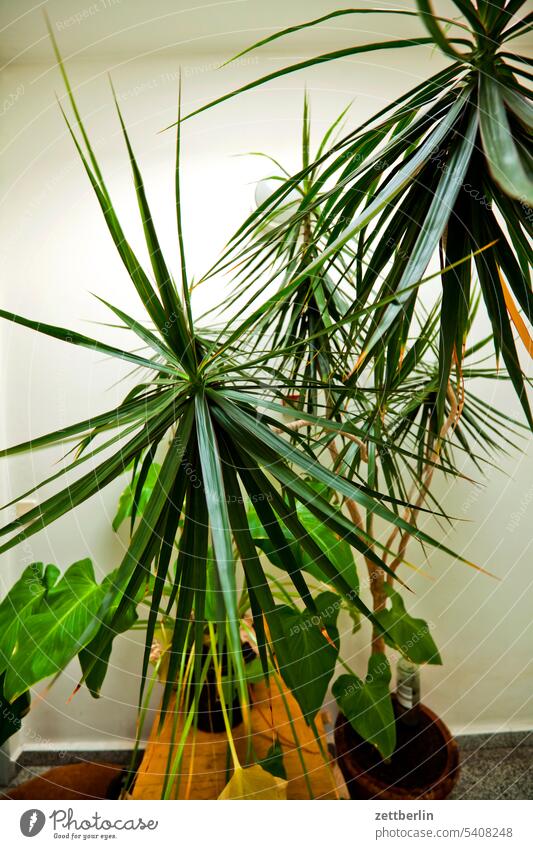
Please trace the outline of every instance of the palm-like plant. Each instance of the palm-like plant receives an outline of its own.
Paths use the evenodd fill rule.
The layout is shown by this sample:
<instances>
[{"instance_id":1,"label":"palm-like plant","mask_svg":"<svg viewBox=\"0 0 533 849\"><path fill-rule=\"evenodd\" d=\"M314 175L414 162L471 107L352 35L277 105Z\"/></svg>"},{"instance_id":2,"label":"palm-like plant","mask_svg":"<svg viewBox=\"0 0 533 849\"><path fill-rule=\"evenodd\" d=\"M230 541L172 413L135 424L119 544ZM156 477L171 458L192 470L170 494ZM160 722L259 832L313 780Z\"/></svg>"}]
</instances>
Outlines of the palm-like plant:
<instances>
[{"instance_id":1,"label":"palm-like plant","mask_svg":"<svg viewBox=\"0 0 533 849\"><path fill-rule=\"evenodd\" d=\"M280 184L236 233L226 254L207 275L241 264L244 269L235 296L253 304L255 296L275 280L280 280L279 298L253 317L254 345L267 349L277 347L289 368L292 404L305 412L316 410L335 421L351 422L355 430L336 432L322 421L320 440L343 475L421 506L431 495L429 487L436 468L459 475L461 466L453 461L454 448L480 468L490 451L512 439L513 428L522 428L471 392L465 393L465 381L475 378L497 379L499 368L488 363L487 345L494 343L499 353L498 333L468 348L467 337L482 296L487 294L483 272L495 242L457 241L457 228L468 229L469 223L459 217L461 197L450 208L436 188L450 169L445 147L427 155L427 164L415 167L411 182L403 185L409 201L398 205L395 197L381 213L381 195L400 164L386 175L383 186L380 174L390 166L390 152L400 126L414 123L414 106L366 132L357 131L329 146L346 113L342 114L328 130L314 157L310 156L308 99L304 103L302 170L291 177L283 168L277 176ZM500 271L497 284L508 309L500 318L514 349L509 316L530 352L531 340ZM383 571L367 561L375 610L382 610L386 602ZM442 294L428 311L417 295L426 278L442 279ZM366 516L349 498L344 501L358 529L371 531L373 515ZM402 287L404 295L398 296L401 279L423 246L425 261ZM401 532L399 551L386 551L396 572L411 536ZM472 197L470 184L462 171L449 177L459 193ZM422 276L437 247L441 268L438 274ZM367 341L382 329L393 311L397 316L371 351ZM341 239L337 238L339 215L356 217ZM531 297L524 278L509 276L510 285ZM440 241L431 225L430 206L442 223ZM510 263L513 254L501 231L500 249ZM530 422L521 371L519 391ZM381 651L384 643L376 629L373 649ZM414 144L402 157L408 164L417 151ZM291 423L291 429L307 428L307 418ZM527 256L519 251L519 261L528 275ZM345 169L339 183L333 182L341 162ZM295 210L280 222L279 208ZM487 201L483 202L484 213L496 221ZM520 228L520 222L509 221L509 234ZM262 44L301 27L295 27L264 40ZM415 521L416 509L408 508L404 515ZM399 532L393 531L385 548L392 546ZM368 209L377 209L376 220L366 215ZM457 127L445 142L457 141ZM516 387L517 371L508 373ZM360 9L331 14L356 14ZM328 387L335 385L334 400ZM475 260L478 276L472 274ZM296 374L304 381L296 385Z\"/></svg>"},{"instance_id":2,"label":"palm-like plant","mask_svg":"<svg viewBox=\"0 0 533 849\"><path fill-rule=\"evenodd\" d=\"M194 322L183 246L180 199L180 130L178 124L175 180L177 228L181 259L179 288L164 259L153 223L143 181L117 104L152 268L153 282L139 262L122 229L71 90L57 47L56 52L75 119L74 127L63 113L113 240L148 316L144 324L110 303L105 305L147 350L147 354L119 349L68 329L48 325L2 310L1 317L40 333L132 363L142 371L142 381L132 389L118 407L57 431L4 450L3 457L73 440L74 459L59 472L36 486L32 492L91 461L94 467L23 516L2 526L0 534L8 539L0 547L1 554L77 507L124 472L132 463L139 472L137 487L139 495L157 452L171 433L153 488L124 557L91 621L70 622L70 644L82 651L83 679L94 693L101 686L113 637L130 625L134 610L153 571L155 575L142 674L144 682L163 589L175 551L177 555L172 600L176 607L164 708L168 702L187 642L190 615L194 611L197 646L202 644L208 544L212 544L227 630L228 646L244 703L247 695L240 644L233 540L242 563L260 655L267 670L266 622L281 654L283 633L271 589L256 551L243 499L246 495L272 544L283 551L288 530L341 594L374 622L374 616L359 596L358 588L342 573L301 522L294 507L297 502L381 569L390 572L382 557L369 548L369 535L357 528L318 489L328 487L430 545L443 546L401 518L379 493L332 472L305 438L295 435L282 419L290 409L280 403L278 386L287 382L277 349L261 352L258 361L274 381L269 401L256 377L258 363L246 356L253 321L249 316L215 334L201 334ZM33 635L36 655L24 679L11 680L3 695L11 702L50 672L49 664L39 661L39 640ZM302 571L288 548L284 555L284 566L297 592L313 616L320 616ZM356 433L356 428L323 418L312 411L307 419L310 426ZM4 653L4 667L14 663L14 652L24 650L20 641ZM313 379L315 391L328 385L318 373ZM266 302L266 313L283 291ZM182 515L185 519L182 535L177 532ZM287 432L293 436L292 443L282 437ZM310 380L304 375L301 380L306 388Z\"/></svg>"},{"instance_id":3,"label":"palm-like plant","mask_svg":"<svg viewBox=\"0 0 533 849\"><path fill-rule=\"evenodd\" d=\"M350 265L356 282L351 314L353 341L361 335L356 314L373 303L373 316L358 347L358 356L344 377L347 389L358 382L371 355L390 350L394 368L416 309L419 282L433 257L438 254L442 272L439 373L436 401L436 430L444 423L449 374L461 368L467 330L474 265L492 328L497 358L501 355L531 426L533 422L513 334L513 324L530 355L533 343L519 310L532 322L532 299L529 267L533 186L531 171L531 134L533 118L529 92L523 83L531 78L528 58L511 50L513 39L531 30L531 16L516 20L525 0L499 0L493 3L453 0L464 20L449 20L435 15L428 0L417 0L418 12L371 9L340 10L272 34L238 56L288 35L344 15L389 14L419 16L429 33L424 37L357 45L306 60L267 75L196 110L188 117L280 76L326 62L371 51L433 44L452 60L450 65L401 97L325 151L320 150L315 161L306 161L302 170L280 186L236 233L222 262L246 259L247 274L257 258L285 233L315 213L318 221L307 246L308 262L295 272L287 263L293 290L312 275L324 276L339 263L348 244L355 241ZM319 166L322 176L309 187L294 215L267 235L257 233L257 225L291 190L315 175ZM386 300L378 310L374 307L381 298Z\"/></svg>"},{"instance_id":4,"label":"palm-like plant","mask_svg":"<svg viewBox=\"0 0 533 849\"><path fill-rule=\"evenodd\" d=\"M22 629L0 645L3 698L25 710L27 688L51 673L51 655L58 671L79 653L85 682L96 696L102 684L114 636L132 625L138 603L150 589L140 701L144 698L151 647L163 602L172 622L163 711L186 667L193 717L206 672L202 649L206 629L228 659L246 718L247 678L240 644L237 563L249 601L262 669L268 675L271 652L310 724L323 700L338 654L338 634L328 609L310 588L309 573L325 582L372 622L374 655L387 644L407 653L405 630L420 631L420 622L408 616L393 585L410 538L455 554L416 526L435 470L461 474L453 452L459 450L480 462L473 441L490 446L490 428L498 435L510 422L490 408L482 430L476 416L485 403L463 390L467 377L494 377L495 371L477 359L481 346L465 347L476 300L471 270L473 256L496 343L531 421L509 319L528 337L508 287L524 311L529 302L526 239L530 193L526 164L515 191L509 184L509 149L523 160L526 140L522 126L527 116L520 87L504 55L486 46L520 31L507 20L521 4L502 4L498 16L462 2L475 42L446 38L420 2L430 36L417 42L467 47L470 52L364 127L331 146L329 132L314 162L310 158L308 112L304 109L303 170L283 183L242 226L212 274L242 261L231 314L216 328L194 318L182 234L180 192L180 114L178 118L175 180L180 272L177 284L163 256L129 136L117 105L152 267L151 277L142 267L123 232L56 49L75 121L67 124L121 258L148 316L142 323L109 303L115 318L144 345L147 353L120 349L71 331L2 311L0 316L49 336L133 363L143 376L117 408L1 452L6 456L72 440L76 454L68 466L35 489L90 461L95 467L24 516L0 529L7 538L0 554L70 511L134 465L133 534L120 567L98 589L85 563L55 586L57 575L37 568L40 593L22 610L24 591L5 599L0 617L15 613ZM71 611L81 589L92 597L84 617L69 616L68 634L57 628L54 642L64 650L42 658L38 630L47 627L46 610L59 602ZM316 526L345 541L367 563L374 610L364 604L353 564L329 551ZM307 613L294 613L279 605L259 554L262 550L285 572ZM440 246L443 301L426 313L417 297L428 263ZM364 733L386 756L395 748L389 702ZM354 679L363 704L387 701L390 673L385 662L367 683ZM474 215L473 198L465 190L468 181L481 186L501 211L501 225L487 204ZM23 677L11 675L26 630L34 645ZM295 188L301 197L296 213L280 225L275 211ZM508 132L495 141L493 124L501 97L510 112ZM220 602L214 620L206 605L210 562L216 564L215 587ZM427 630L414 661L441 662ZM389 525L385 544L372 526L376 517ZM344 50L343 55L386 46L382 44ZM151 474L150 491L138 512L145 483ZM279 282L275 294L263 294L274 279ZM493 64L497 82L485 82Z\"/></svg>"}]
</instances>

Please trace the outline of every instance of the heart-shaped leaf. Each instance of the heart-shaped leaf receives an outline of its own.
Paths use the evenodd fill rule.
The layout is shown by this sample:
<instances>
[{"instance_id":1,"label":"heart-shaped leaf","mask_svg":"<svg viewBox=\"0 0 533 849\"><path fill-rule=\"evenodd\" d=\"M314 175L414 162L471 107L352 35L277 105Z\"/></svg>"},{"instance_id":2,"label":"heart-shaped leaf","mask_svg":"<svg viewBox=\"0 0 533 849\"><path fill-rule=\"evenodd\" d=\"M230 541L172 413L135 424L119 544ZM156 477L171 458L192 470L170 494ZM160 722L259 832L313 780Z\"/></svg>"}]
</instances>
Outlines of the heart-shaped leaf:
<instances>
[{"instance_id":1,"label":"heart-shaped leaf","mask_svg":"<svg viewBox=\"0 0 533 849\"><path fill-rule=\"evenodd\" d=\"M443 663L436 645L430 633L428 623L420 618L414 618L407 613L402 597L389 585L385 585L384 589L391 602L390 607L377 613L376 617L385 630L384 638L386 643L392 647L397 649L408 659L414 663L419 664L425 663L439 665Z\"/></svg>"},{"instance_id":2,"label":"heart-shaped leaf","mask_svg":"<svg viewBox=\"0 0 533 849\"><path fill-rule=\"evenodd\" d=\"M26 568L19 579L13 586L0 605L0 674L5 671L12 655L17 646L19 635L26 619L36 610L47 592L52 588L59 574L59 570L54 565L49 565L45 568L43 563L33 563Z\"/></svg>"},{"instance_id":3,"label":"heart-shaped leaf","mask_svg":"<svg viewBox=\"0 0 533 849\"><path fill-rule=\"evenodd\" d=\"M337 661L339 636L336 626L336 621L340 607L341 598L333 592L323 592L315 600L317 613L313 614L308 610L301 611L287 605L278 605L267 617L275 653L283 679L291 690L298 703L307 722L311 722L322 705Z\"/></svg>"},{"instance_id":4,"label":"heart-shaped leaf","mask_svg":"<svg viewBox=\"0 0 533 849\"><path fill-rule=\"evenodd\" d=\"M79 658L84 678L84 682L94 698L98 698L104 680L107 673L114 637L132 628L138 618L137 607L146 588L142 586L136 597L129 600L118 621L114 622L122 598L116 596L106 613L105 619L101 621L98 631L88 644L79 651ZM114 584L116 573L116 569L102 581L102 589L105 595ZM109 632L110 639L106 642L103 650L98 648L101 644L101 637L103 632ZM114 621L113 629L109 629L109 623Z\"/></svg>"},{"instance_id":5,"label":"heart-shaped leaf","mask_svg":"<svg viewBox=\"0 0 533 849\"><path fill-rule=\"evenodd\" d=\"M238 767L232 777L219 796L218 800L251 800L260 799L283 800L287 799L287 781L274 776L257 764L246 768Z\"/></svg>"},{"instance_id":6,"label":"heart-shaped leaf","mask_svg":"<svg viewBox=\"0 0 533 849\"><path fill-rule=\"evenodd\" d=\"M384 654L378 653L371 655L368 666L368 673L364 681L352 674L341 675L335 682L332 689L333 694L342 712L359 735L377 748L384 759L390 758L396 746L396 726L389 688L391 677L390 666Z\"/></svg>"},{"instance_id":7,"label":"heart-shaped leaf","mask_svg":"<svg viewBox=\"0 0 533 849\"><path fill-rule=\"evenodd\" d=\"M85 559L71 565L59 582L47 595L36 612L24 619L18 641L6 673L4 692L6 699L11 702L40 680L60 672L82 647L80 640L85 635L89 635L88 627L92 622L97 626L96 615L105 594L103 587L96 582L91 560Z\"/></svg>"}]
</instances>

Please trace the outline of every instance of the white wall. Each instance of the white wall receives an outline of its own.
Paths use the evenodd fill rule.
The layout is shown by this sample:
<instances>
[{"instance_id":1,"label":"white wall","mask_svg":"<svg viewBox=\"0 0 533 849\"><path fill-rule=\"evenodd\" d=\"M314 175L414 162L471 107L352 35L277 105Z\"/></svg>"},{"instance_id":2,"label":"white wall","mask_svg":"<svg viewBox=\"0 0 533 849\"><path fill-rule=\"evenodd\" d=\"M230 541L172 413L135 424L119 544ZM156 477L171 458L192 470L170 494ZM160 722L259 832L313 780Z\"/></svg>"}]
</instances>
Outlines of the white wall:
<instances>
[{"instance_id":1,"label":"white wall","mask_svg":"<svg viewBox=\"0 0 533 849\"><path fill-rule=\"evenodd\" d=\"M533 725L531 658L531 557L529 553L533 468L527 457L515 454L500 461L505 471L494 470L482 489L459 483L440 482L439 493L450 513L466 520L447 533L446 543L499 576L494 580L433 551L425 568L431 577L409 577L416 594L409 609L431 621L446 665L424 672L425 698L455 730L492 730ZM109 320L104 308L88 293L94 292L140 316L136 296L118 259L55 102L54 91L63 92L58 74L44 57L32 65L21 55L3 73L1 145L2 307L117 342L122 335L89 322ZM396 54L384 53L321 67L281 81L196 118L185 126L183 170L185 221L190 270L196 277L206 269L252 204L253 182L270 171L262 159L233 156L260 149L282 160L290 170L298 165L302 95L305 84L311 96L315 138L352 98L352 121L359 121L443 65L439 56L422 48ZM156 134L176 117L177 64L182 64L185 110L290 61L291 56L261 54L221 71L213 70L228 54L200 53L193 42L160 56L124 55L74 59L68 67L113 195L134 245L141 250L141 235L125 152L104 73L110 69L145 177L164 247L175 261L173 194L173 132ZM4 323L1 328L3 423L2 444L12 444L110 407L128 388L127 368ZM76 664L33 708L20 743L30 747L42 742L59 746L128 745L134 728L140 641L130 634L119 639L101 700L95 704L83 691L66 704L79 675ZM111 521L122 483L116 483L70 515L1 559L0 586L2 592L28 562L41 559L64 567L84 556L90 555L100 576L118 564L126 541L112 533ZM59 454L46 451L3 463L1 484L8 501L49 473ZM344 654L362 673L366 664L368 632L345 639ZM488 391L491 399L518 417L518 406L508 385L499 383ZM324 4L301 4L292 20L322 12ZM200 293L201 307L218 295L213 285ZM68 54L69 33L58 33ZM196 23L200 33L207 19Z\"/></svg>"}]
</instances>

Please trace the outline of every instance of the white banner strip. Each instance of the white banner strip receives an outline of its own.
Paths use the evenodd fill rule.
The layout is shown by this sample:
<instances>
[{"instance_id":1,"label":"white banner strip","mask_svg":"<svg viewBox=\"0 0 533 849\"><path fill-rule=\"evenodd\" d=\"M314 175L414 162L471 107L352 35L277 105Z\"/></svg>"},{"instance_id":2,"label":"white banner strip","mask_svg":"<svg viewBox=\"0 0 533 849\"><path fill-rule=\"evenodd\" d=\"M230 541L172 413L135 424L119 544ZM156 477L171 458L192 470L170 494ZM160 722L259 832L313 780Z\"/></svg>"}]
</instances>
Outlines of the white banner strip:
<instances>
[{"instance_id":1,"label":"white banner strip","mask_svg":"<svg viewBox=\"0 0 533 849\"><path fill-rule=\"evenodd\" d=\"M291 846L324 848L338 845L342 849L367 849L371 846L404 848L422 847L506 847L524 849L533 845L532 827L533 803L526 801L488 801L398 802L355 801L350 804L331 801L251 802L96 801L68 802L56 801L26 802L6 800L0 809L1 822L0 845L6 849L31 846L37 849L67 844L133 847L179 847L229 849L248 845L256 849L284 849Z\"/></svg>"}]
</instances>

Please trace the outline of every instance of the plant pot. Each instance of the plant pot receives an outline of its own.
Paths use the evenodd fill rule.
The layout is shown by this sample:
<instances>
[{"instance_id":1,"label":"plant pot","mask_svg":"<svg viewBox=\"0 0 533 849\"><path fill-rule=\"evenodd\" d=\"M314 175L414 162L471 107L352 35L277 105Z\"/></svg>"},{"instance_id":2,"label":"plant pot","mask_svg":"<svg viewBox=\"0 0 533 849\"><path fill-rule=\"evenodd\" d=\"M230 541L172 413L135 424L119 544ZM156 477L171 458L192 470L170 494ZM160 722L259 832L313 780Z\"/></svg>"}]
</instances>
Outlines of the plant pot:
<instances>
[{"instance_id":1,"label":"plant pot","mask_svg":"<svg viewBox=\"0 0 533 849\"><path fill-rule=\"evenodd\" d=\"M309 780L315 800L333 800L338 796L330 764L325 763L323 753L328 747L321 713L315 718L320 741L319 745L313 731L305 721L298 704L289 690L283 685L283 696L271 693L272 684L260 679L253 684L253 700L250 712L251 732L255 759L265 759L272 745L273 728L277 733L283 749L284 763L288 780L288 799L310 799L308 784ZM207 733L198 729L194 744L190 739L185 743L180 773L175 780L171 798L198 800L216 800L228 781L228 741L226 733ZM155 717L150 737L137 773L135 783L128 798L136 800L160 799L168 769L169 757L173 757L183 729L183 716L179 717L177 725L172 700L161 725L159 716ZM246 763L248 744L247 735L244 728L235 732L234 742L241 763ZM291 715L298 741L296 746L289 722L286 704ZM302 765L302 757L309 775L306 779Z\"/></svg>"},{"instance_id":2,"label":"plant pot","mask_svg":"<svg viewBox=\"0 0 533 849\"><path fill-rule=\"evenodd\" d=\"M197 726L201 731L213 733L221 733L225 731L225 723L214 668L210 667L208 671L206 680L201 689L199 697L196 718ZM238 696L235 696L232 704L227 706L231 728L235 728L242 723L242 713Z\"/></svg>"},{"instance_id":3,"label":"plant pot","mask_svg":"<svg viewBox=\"0 0 533 849\"><path fill-rule=\"evenodd\" d=\"M224 732L225 726L222 708L219 696L214 665L210 664L198 699L197 716L197 726L201 731L216 733ZM232 704L228 705L230 725L233 729L242 723L242 713L238 696L236 695ZM167 650L161 660L158 672L158 677L161 683L165 685L169 666L169 655ZM242 648L243 657L245 664L250 663L257 656L249 643L242 641ZM221 669L223 675L227 674L227 660L225 654L221 657ZM204 661L207 649L204 647ZM172 689L177 690L177 682Z\"/></svg>"},{"instance_id":4,"label":"plant pot","mask_svg":"<svg viewBox=\"0 0 533 849\"><path fill-rule=\"evenodd\" d=\"M420 704L420 717L417 726L413 728L397 721L397 747L389 762L383 761L376 748L361 738L342 713L338 715L335 727L335 739L337 759L352 799L367 799L376 798L390 800L443 799L448 797L459 778L459 747L445 724L426 706ZM392 701L397 715L396 703Z\"/></svg>"}]
</instances>

